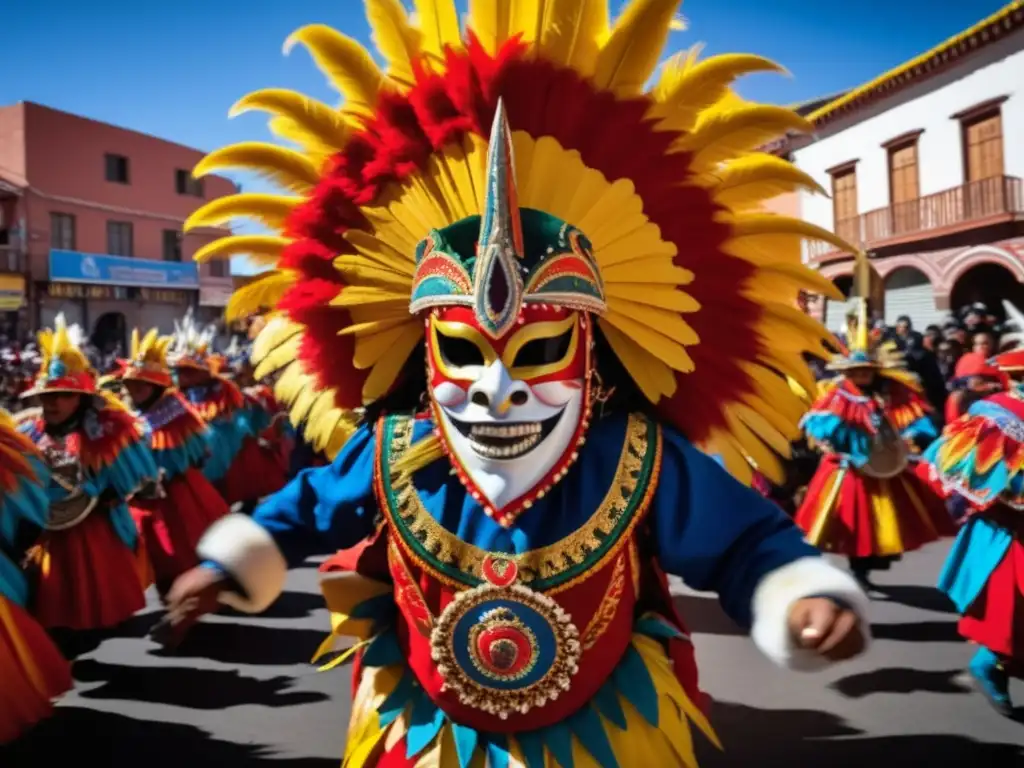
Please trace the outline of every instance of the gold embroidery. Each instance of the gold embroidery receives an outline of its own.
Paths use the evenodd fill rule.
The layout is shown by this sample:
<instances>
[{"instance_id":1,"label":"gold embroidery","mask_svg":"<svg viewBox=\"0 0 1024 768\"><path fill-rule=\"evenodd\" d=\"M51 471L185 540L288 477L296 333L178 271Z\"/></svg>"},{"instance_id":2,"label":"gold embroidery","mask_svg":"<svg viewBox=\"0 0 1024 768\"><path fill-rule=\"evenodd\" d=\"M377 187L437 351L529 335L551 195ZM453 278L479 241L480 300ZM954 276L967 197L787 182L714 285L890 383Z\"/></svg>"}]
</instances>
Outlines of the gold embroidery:
<instances>
[{"instance_id":1,"label":"gold embroidery","mask_svg":"<svg viewBox=\"0 0 1024 768\"><path fill-rule=\"evenodd\" d=\"M396 604L406 607L411 615L411 622L418 632L424 637L429 638L433 628L434 618L417 583L410 572L403 556L393 541L389 541L388 548L388 557L396 594Z\"/></svg>"},{"instance_id":2,"label":"gold embroidery","mask_svg":"<svg viewBox=\"0 0 1024 768\"><path fill-rule=\"evenodd\" d=\"M584 650L588 650L594 646L607 630L613 621L625 590L626 582L626 556L624 552L616 562L608 586L600 604L583 634L582 646Z\"/></svg>"},{"instance_id":3,"label":"gold embroidery","mask_svg":"<svg viewBox=\"0 0 1024 768\"><path fill-rule=\"evenodd\" d=\"M639 484L641 471L649 450L648 421L642 416L630 415L616 473L604 498L593 515L577 530L553 544L517 555L507 555L519 568L522 581L528 583L557 576L583 563L596 552L628 511ZM446 529L427 512L409 475L389 476L395 503L393 510L386 503L382 505L386 514L399 517L405 528L428 553L441 564L481 580L481 565L488 552L461 539ZM620 546L629 540L632 529L642 517L656 487L660 465L661 431L656 429L655 457L642 502L616 544L588 569L592 572L618 553ZM391 444L378 464L378 472L410 447L413 420L403 420L393 423ZM442 574L415 554L410 542L404 541L400 526L395 528L404 551L441 581L452 586L465 586ZM578 581L574 579L546 591L554 593L568 588ZM379 477L382 487L386 479Z\"/></svg>"}]
</instances>

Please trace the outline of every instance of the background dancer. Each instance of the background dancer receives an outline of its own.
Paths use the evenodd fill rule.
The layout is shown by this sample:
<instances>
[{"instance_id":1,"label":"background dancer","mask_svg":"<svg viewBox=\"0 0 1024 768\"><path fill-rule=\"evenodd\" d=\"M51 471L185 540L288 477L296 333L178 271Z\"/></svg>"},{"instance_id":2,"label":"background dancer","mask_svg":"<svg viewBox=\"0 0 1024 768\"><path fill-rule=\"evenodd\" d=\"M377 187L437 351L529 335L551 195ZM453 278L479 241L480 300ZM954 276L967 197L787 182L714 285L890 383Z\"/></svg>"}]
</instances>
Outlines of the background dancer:
<instances>
[{"instance_id":1,"label":"background dancer","mask_svg":"<svg viewBox=\"0 0 1024 768\"><path fill-rule=\"evenodd\" d=\"M947 559L939 580L939 588L946 593L962 615L958 628L961 636L980 647L969 664L969 672L976 686L999 712L1008 716L1014 714L1008 686L1011 675L1024 676L1024 392L1018 384L972 405L965 416L947 426L941 438L930 447L924 456L932 479L943 491L964 502L968 511L967 519Z\"/></svg>"},{"instance_id":2,"label":"background dancer","mask_svg":"<svg viewBox=\"0 0 1024 768\"><path fill-rule=\"evenodd\" d=\"M30 577L34 582L34 613L47 629L86 630L109 629L126 620L145 605L143 590L148 584L148 562L126 503L131 496L157 476L157 469L146 440L145 427L124 405L97 391L95 374L79 346L80 334L76 326L68 328L61 314L52 331L46 329L38 335L43 361L33 387L24 396L40 398L42 411L22 413L20 427L40 451L51 472L47 489L50 505L45 531L29 553Z\"/></svg>"},{"instance_id":3,"label":"background dancer","mask_svg":"<svg viewBox=\"0 0 1024 768\"><path fill-rule=\"evenodd\" d=\"M941 499L914 474L911 456L937 434L927 402L923 399L915 376L903 369L901 356L895 349L870 337L867 328L867 300L860 298L860 315L848 355L834 357L828 368L840 374L825 386L803 421L805 433L824 454L794 519L814 546L849 558L852 571L864 586L870 586L869 572L886 569L904 553L945 536L955 535L956 529ZM862 273L869 268L863 258L858 266ZM867 284L868 276L861 276L860 284Z\"/></svg>"},{"instance_id":4,"label":"background dancer","mask_svg":"<svg viewBox=\"0 0 1024 768\"><path fill-rule=\"evenodd\" d=\"M19 565L23 552L21 543L27 534L33 537L47 524L48 499L44 488L48 473L42 458L28 439L16 431L14 422L5 411L0 410L0 745L12 741L29 728L52 713L52 701L72 688L71 668L44 630L26 610L29 588Z\"/></svg>"},{"instance_id":5,"label":"background dancer","mask_svg":"<svg viewBox=\"0 0 1024 768\"><path fill-rule=\"evenodd\" d=\"M228 507L223 498L201 471L208 454L208 426L174 386L165 355L173 337L159 337L157 329L151 329L143 339L134 328L131 343L131 357L121 363L122 369L116 376L123 384L131 403L146 423L150 445L160 476L134 497L130 508L149 555L157 588L162 596L176 577L196 564L195 547L210 524L228 512Z\"/></svg>"}]
</instances>

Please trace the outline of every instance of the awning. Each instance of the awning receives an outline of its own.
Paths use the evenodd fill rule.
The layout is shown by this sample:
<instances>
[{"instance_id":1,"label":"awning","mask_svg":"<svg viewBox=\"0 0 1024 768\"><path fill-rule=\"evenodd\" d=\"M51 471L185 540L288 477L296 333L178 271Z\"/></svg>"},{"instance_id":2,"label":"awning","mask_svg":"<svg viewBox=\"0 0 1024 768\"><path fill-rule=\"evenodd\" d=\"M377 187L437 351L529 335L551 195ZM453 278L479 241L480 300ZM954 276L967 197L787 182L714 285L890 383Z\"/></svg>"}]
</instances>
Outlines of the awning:
<instances>
[{"instance_id":1,"label":"awning","mask_svg":"<svg viewBox=\"0 0 1024 768\"><path fill-rule=\"evenodd\" d=\"M25 302L25 279L23 275L5 274L0 274L0 311L15 311L21 308Z\"/></svg>"}]
</instances>

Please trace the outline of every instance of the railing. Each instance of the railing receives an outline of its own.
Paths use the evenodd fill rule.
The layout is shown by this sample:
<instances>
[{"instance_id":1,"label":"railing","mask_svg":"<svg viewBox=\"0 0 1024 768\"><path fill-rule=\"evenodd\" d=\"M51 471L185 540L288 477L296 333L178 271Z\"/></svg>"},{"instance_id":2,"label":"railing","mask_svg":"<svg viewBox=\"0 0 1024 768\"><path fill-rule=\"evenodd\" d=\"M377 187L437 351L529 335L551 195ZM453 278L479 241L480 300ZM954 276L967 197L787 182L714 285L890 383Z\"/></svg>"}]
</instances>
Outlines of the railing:
<instances>
[{"instance_id":1,"label":"railing","mask_svg":"<svg viewBox=\"0 0 1024 768\"><path fill-rule=\"evenodd\" d=\"M969 183L910 201L895 204L874 210L850 219L840 220L836 223L835 232L853 245L871 248L889 241L942 234L946 231L953 232L960 231L994 220L1024 215L1024 182L1018 177L998 176ZM809 243L808 252L812 259L835 250L832 246L821 242Z\"/></svg>"}]
</instances>

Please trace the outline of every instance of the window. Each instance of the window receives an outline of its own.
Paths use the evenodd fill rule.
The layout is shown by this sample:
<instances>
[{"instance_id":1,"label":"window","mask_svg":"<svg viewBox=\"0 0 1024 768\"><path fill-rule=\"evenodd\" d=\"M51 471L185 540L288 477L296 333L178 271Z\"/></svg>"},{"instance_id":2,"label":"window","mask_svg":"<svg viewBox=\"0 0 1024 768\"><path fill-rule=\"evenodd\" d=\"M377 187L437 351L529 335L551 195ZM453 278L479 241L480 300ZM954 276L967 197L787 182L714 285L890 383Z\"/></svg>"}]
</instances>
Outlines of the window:
<instances>
[{"instance_id":1,"label":"window","mask_svg":"<svg viewBox=\"0 0 1024 768\"><path fill-rule=\"evenodd\" d=\"M133 225L129 222L107 221L107 253L112 255L123 256L133 256Z\"/></svg>"},{"instance_id":2,"label":"window","mask_svg":"<svg viewBox=\"0 0 1024 768\"><path fill-rule=\"evenodd\" d=\"M969 183L1004 176L1003 139L1001 113L998 109L963 121L963 133L965 172L965 181Z\"/></svg>"},{"instance_id":3,"label":"window","mask_svg":"<svg viewBox=\"0 0 1024 768\"><path fill-rule=\"evenodd\" d=\"M175 172L175 186L177 194L182 195L188 195L202 198L204 195L204 189L203 180L194 178L188 170L178 169Z\"/></svg>"},{"instance_id":4,"label":"window","mask_svg":"<svg viewBox=\"0 0 1024 768\"><path fill-rule=\"evenodd\" d=\"M129 173L129 161L127 157L115 154L105 154L105 177L108 182L126 184L130 184Z\"/></svg>"},{"instance_id":5,"label":"window","mask_svg":"<svg viewBox=\"0 0 1024 768\"><path fill-rule=\"evenodd\" d=\"M834 229L837 234L855 244L861 240L859 231L856 171L855 166L851 164L832 171L832 190L834 221Z\"/></svg>"},{"instance_id":6,"label":"window","mask_svg":"<svg viewBox=\"0 0 1024 768\"><path fill-rule=\"evenodd\" d=\"M892 235L919 230L919 188L918 145L916 139L909 142L888 147L890 202Z\"/></svg>"},{"instance_id":7,"label":"window","mask_svg":"<svg viewBox=\"0 0 1024 768\"><path fill-rule=\"evenodd\" d=\"M163 253L162 257L164 261L181 262L182 258L181 235L177 230L163 230Z\"/></svg>"},{"instance_id":8,"label":"window","mask_svg":"<svg viewBox=\"0 0 1024 768\"><path fill-rule=\"evenodd\" d=\"M224 278L229 276L229 266L230 262L225 260L213 260L209 262L210 270L210 276L216 278Z\"/></svg>"},{"instance_id":9,"label":"window","mask_svg":"<svg viewBox=\"0 0 1024 768\"><path fill-rule=\"evenodd\" d=\"M76 250L76 221L74 215L64 213L52 212L50 216L51 248L63 250Z\"/></svg>"}]
</instances>

